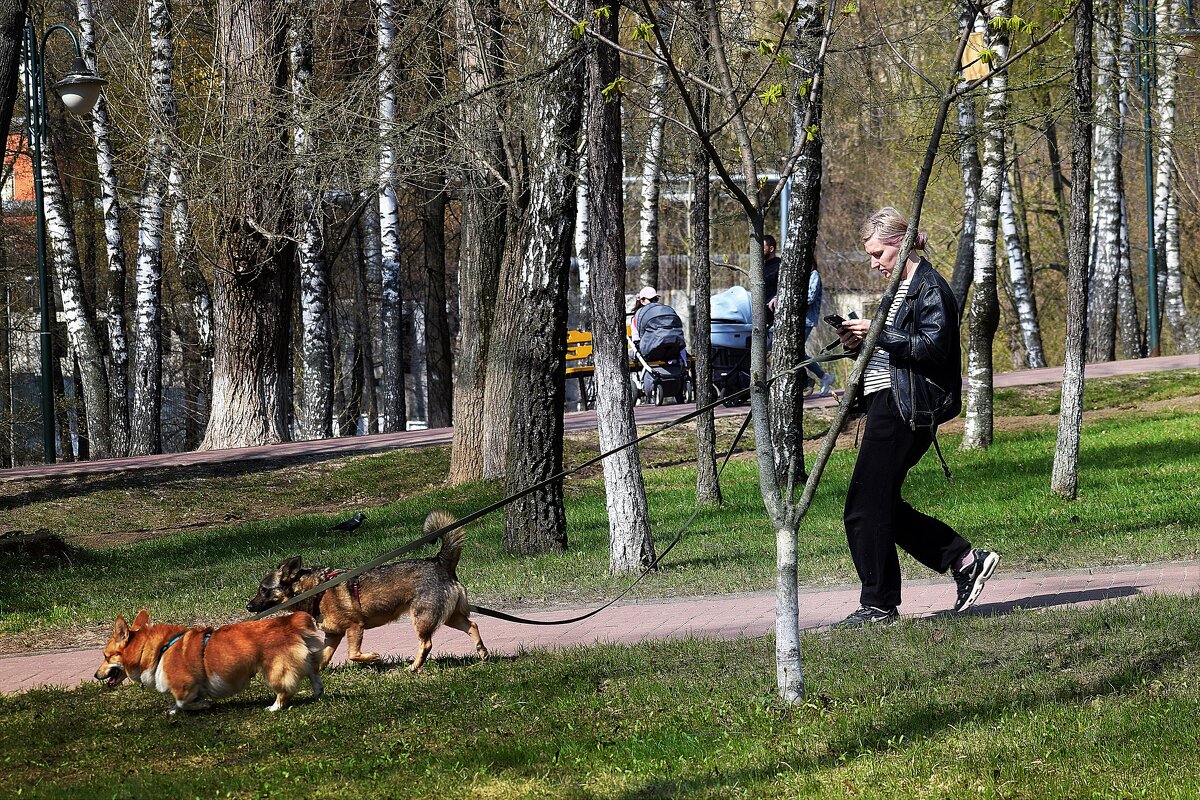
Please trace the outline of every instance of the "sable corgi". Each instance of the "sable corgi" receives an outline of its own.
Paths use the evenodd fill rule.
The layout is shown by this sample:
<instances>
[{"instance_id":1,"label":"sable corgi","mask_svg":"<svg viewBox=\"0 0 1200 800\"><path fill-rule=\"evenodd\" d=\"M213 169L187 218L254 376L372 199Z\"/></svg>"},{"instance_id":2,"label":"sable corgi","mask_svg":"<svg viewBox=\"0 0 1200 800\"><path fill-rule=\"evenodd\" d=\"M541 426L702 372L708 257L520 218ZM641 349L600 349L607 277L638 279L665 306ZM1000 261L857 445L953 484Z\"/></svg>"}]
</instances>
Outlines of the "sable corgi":
<instances>
[{"instance_id":1,"label":"sable corgi","mask_svg":"<svg viewBox=\"0 0 1200 800\"><path fill-rule=\"evenodd\" d=\"M217 628L192 628L170 624L151 624L147 610L141 609L130 626L118 615L112 636L104 648L104 659L94 677L113 688L127 677L142 686L175 696L175 706L170 713L208 708L210 701L227 697L245 689L255 674L262 673L267 684L276 692L275 703L266 709L273 712L285 708L303 678L310 679L315 700L324 691L318 676L322 640L311 615L301 612L259 621L241 622Z\"/></svg>"},{"instance_id":2,"label":"sable corgi","mask_svg":"<svg viewBox=\"0 0 1200 800\"><path fill-rule=\"evenodd\" d=\"M456 570L465 537L460 529L443 534L441 549L435 557L395 562L366 572L357 578L340 584L297 605L312 614L325 634L325 645L320 667L326 666L343 638L348 636L349 660L356 662L378 661L379 654L361 651L363 630L384 625L408 612L420 643L409 671L416 672L420 669L432 647L432 635L443 624L468 633L474 641L480 658L487 658L488 652L482 641L476 624L469 619L470 607L465 588L457 579ZM303 568L300 556L293 556L264 577L256 595L246 606L249 611L257 613L276 606L334 577L340 571L315 567ZM455 519L445 511L433 511L427 517L423 527L426 534L452 523Z\"/></svg>"}]
</instances>

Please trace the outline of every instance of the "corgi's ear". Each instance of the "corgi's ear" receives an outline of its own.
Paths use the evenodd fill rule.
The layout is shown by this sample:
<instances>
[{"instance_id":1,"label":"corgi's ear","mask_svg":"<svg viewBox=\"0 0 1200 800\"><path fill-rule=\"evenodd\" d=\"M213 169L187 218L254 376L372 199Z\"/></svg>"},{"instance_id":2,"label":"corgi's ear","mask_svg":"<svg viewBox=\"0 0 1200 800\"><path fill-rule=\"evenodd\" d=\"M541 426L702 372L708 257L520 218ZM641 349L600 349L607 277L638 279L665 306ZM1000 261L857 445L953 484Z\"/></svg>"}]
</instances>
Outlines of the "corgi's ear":
<instances>
[{"instance_id":1,"label":"corgi's ear","mask_svg":"<svg viewBox=\"0 0 1200 800\"><path fill-rule=\"evenodd\" d=\"M283 581L291 581L295 579L300 571L302 566L302 560L301 556L294 556L281 563L280 567L280 573Z\"/></svg>"},{"instance_id":2,"label":"corgi's ear","mask_svg":"<svg viewBox=\"0 0 1200 800\"><path fill-rule=\"evenodd\" d=\"M124 644L129 638L130 634L130 630L122 614L117 616L115 623L112 638L117 644Z\"/></svg>"},{"instance_id":3,"label":"corgi's ear","mask_svg":"<svg viewBox=\"0 0 1200 800\"><path fill-rule=\"evenodd\" d=\"M142 608L136 616L131 627L134 630L140 629L151 623L150 620L147 609Z\"/></svg>"}]
</instances>

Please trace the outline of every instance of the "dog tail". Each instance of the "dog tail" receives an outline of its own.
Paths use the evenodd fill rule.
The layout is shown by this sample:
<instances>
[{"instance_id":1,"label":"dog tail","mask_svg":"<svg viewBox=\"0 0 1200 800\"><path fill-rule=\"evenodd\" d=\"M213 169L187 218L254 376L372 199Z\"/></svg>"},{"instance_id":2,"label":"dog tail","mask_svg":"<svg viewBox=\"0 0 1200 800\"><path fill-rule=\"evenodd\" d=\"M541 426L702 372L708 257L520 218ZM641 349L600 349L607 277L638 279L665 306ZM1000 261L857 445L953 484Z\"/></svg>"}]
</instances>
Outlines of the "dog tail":
<instances>
[{"instance_id":1,"label":"dog tail","mask_svg":"<svg viewBox=\"0 0 1200 800\"><path fill-rule=\"evenodd\" d=\"M459 528L442 534L442 545L436 557L438 561L451 577L457 579L456 572L466 534ZM434 510L427 515L424 525L424 531L426 535L455 522L455 517L446 511Z\"/></svg>"}]
</instances>

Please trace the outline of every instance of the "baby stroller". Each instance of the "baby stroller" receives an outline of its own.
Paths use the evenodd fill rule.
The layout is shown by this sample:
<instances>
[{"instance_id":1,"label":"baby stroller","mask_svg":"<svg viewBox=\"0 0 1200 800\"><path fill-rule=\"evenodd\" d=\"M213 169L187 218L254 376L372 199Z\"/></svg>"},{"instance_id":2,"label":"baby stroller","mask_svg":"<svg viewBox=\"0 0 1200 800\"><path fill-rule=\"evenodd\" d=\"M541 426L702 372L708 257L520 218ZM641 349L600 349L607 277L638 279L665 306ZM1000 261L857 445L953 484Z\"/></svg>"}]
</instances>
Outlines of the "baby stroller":
<instances>
[{"instance_id":1,"label":"baby stroller","mask_svg":"<svg viewBox=\"0 0 1200 800\"><path fill-rule=\"evenodd\" d=\"M666 305L656 304L646 308L638 320L639 342L632 343L631 383L634 399L661 405L669 395L681 404L690 397L690 374L688 368L682 321L673 309Z\"/></svg>"},{"instance_id":2,"label":"baby stroller","mask_svg":"<svg viewBox=\"0 0 1200 800\"><path fill-rule=\"evenodd\" d=\"M750 386L750 351L752 331L751 308L751 297L749 291L740 286L734 286L726 291L713 296L710 301L711 315L710 328L713 382L719 400L726 397ZM726 400L726 406L747 402L747 397L736 400Z\"/></svg>"}]
</instances>

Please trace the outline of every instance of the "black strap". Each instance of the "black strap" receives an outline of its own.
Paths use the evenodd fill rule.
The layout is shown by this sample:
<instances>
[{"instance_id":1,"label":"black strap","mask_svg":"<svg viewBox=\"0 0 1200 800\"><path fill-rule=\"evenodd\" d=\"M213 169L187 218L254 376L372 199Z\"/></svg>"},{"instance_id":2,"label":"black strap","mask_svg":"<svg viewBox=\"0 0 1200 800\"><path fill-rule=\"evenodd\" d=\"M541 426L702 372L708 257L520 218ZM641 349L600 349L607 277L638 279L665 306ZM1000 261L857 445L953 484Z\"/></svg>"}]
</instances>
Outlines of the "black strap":
<instances>
[{"instance_id":1,"label":"black strap","mask_svg":"<svg viewBox=\"0 0 1200 800\"><path fill-rule=\"evenodd\" d=\"M364 573L390 562L407 553L438 540L443 534L462 527L486 515L568 476L600 462L605 458L694 419L732 400L749 394L756 386L751 385L668 422L619 446L586 460L572 468L563 470L524 489L490 504L404 545L381 555L359 567L348 570L301 593L278 605L272 607L250 617L250 621L258 620L302 602L341 583L358 577ZM840 344L840 340L835 340L823 348L818 354L772 376L765 381L764 386L806 368L813 363L833 361L853 356L846 351L831 354L830 350Z\"/></svg>"},{"instance_id":2,"label":"black strap","mask_svg":"<svg viewBox=\"0 0 1200 800\"><path fill-rule=\"evenodd\" d=\"M931 429L932 441L936 452L947 480L953 484L953 477L950 469L944 457L937 438L937 430L936 426Z\"/></svg>"}]
</instances>

